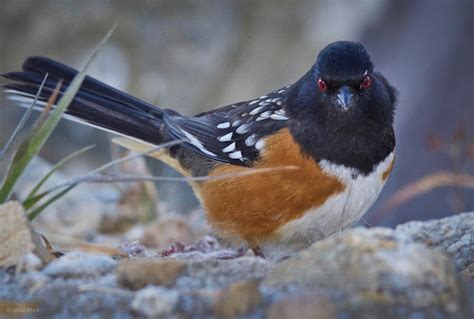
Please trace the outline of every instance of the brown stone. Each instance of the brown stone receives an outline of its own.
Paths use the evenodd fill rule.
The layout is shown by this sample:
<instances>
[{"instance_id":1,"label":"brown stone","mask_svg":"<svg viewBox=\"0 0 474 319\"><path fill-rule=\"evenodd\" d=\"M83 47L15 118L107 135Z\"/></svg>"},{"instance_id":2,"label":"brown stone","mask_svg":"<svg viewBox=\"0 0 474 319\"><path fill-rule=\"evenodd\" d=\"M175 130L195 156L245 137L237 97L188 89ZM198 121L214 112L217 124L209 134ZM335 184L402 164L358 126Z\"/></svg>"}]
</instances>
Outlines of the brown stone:
<instances>
[{"instance_id":1,"label":"brown stone","mask_svg":"<svg viewBox=\"0 0 474 319\"><path fill-rule=\"evenodd\" d=\"M149 225L144 229L143 238L139 238L141 243L148 247L156 247L165 248L177 241L185 243L191 243L198 239L194 233L190 224L185 220L178 217L168 218L162 220L158 223Z\"/></svg>"},{"instance_id":2,"label":"brown stone","mask_svg":"<svg viewBox=\"0 0 474 319\"><path fill-rule=\"evenodd\" d=\"M73 245L72 249L92 254L101 254L113 257L127 258L128 256L127 254L114 247L112 247L101 245L86 243L81 243L77 245Z\"/></svg>"},{"instance_id":3,"label":"brown stone","mask_svg":"<svg viewBox=\"0 0 474 319\"><path fill-rule=\"evenodd\" d=\"M44 245L42 240L38 234L34 231L27 218L23 208L20 203L13 201L0 205L0 244L0 266L10 266L16 264L21 257L29 253L33 253L39 257L43 263L49 262L53 257L48 251Z\"/></svg>"},{"instance_id":4,"label":"brown stone","mask_svg":"<svg viewBox=\"0 0 474 319\"><path fill-rule=\"evenodd\" d=\"M336 307L327 297L320 293L316 292L307 292L296 295L287 297L271 305L268 310L266 319L284 319L288 318L309 319L317 318L320 319L331 319L337 317Z\"/></svg>"},{"instance_id":5,"label":"brown stone","mask_svg":"<svg viewBox=\"0 0 474 319\"><path fill-rule=\"evenodd\" d=\"M174 283L177 278L186 268L186 263L182 261L174 259L149 259L147 260L128 260L120 263L117 269L117 279L120 285L135 290L140 289L148 285L166 286L169 287Z\"/></svg>"},{"instance_id":6,"label":"brown stone","mask_svg":"<svg viewBox=\"0 0 474 319\"><path fill-rule=\"evenodd\" d=\"M240 281L232 284L219 295L214 307L216 316L218 317L231 318L246 314L258 307L262 302L262 297L259 290L259 284L255 281Z\"/></svg>"}]
</instances>

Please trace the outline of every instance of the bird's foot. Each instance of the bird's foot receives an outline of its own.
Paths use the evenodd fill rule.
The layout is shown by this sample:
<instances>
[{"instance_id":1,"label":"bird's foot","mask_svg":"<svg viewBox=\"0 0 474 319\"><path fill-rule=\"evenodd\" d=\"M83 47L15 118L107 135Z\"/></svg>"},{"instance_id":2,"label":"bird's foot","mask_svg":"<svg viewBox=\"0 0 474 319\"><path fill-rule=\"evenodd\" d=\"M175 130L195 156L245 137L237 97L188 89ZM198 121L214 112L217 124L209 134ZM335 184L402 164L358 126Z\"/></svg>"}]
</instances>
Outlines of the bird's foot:
<instances>
[{"instance_id":1,"label":"bird's foot","mask_svg":"<svg viewBox=\"0 0 474 319\"><path fill-rule=\"evenodd\" d=\"M252 245L251 250L254 252L255 256L260 257L264 259L265 259L265 256L262 251L258 245L255 246L253 246Z\"/></svg>"}]
</instances>

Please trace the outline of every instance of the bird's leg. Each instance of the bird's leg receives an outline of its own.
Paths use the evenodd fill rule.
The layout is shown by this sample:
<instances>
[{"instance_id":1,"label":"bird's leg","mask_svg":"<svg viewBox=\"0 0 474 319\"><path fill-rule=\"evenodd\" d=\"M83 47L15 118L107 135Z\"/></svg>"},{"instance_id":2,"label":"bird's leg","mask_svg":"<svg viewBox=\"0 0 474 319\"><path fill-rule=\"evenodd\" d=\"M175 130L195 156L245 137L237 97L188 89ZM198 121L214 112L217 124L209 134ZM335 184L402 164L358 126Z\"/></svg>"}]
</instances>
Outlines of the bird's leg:
<instances>
[{"instance_id":1,"label":"bird's leg","mask_svg":"<svg viewBox=\"0 0 474 319\"><path fill-rule=\"evenodd\" d=\"M265 259L265 257L262 251L258 245L253 245L250 247L253 252L254 252L255 256L261 257L261 258Z\"/></svg>"}]
</instances>

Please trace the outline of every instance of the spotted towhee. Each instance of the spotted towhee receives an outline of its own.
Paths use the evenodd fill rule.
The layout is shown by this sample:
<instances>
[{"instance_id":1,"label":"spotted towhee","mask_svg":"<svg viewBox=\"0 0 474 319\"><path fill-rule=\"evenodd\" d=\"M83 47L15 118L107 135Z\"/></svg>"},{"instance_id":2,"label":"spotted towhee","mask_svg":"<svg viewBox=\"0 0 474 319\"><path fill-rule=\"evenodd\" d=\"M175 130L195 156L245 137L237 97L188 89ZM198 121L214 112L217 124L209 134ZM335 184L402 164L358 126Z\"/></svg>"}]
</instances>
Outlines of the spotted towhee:
<instances>
[{"instance_id":1,"label":"spotted towhee","mask_svg":"<svg viewBox=\"0 0 474 319\"><path fill-rule=\"evenodd\" d=\"M232 104L190 117L160 108L130 96L90 77L86 79L67 112L69 117L129 137L117 139L118 143L135 150L145 150L152 145L179 139L182 143L157 152L153 155L186 176L222 177L190 182L207 213L208 222L221 234L247 242L255 251L275 259L290 254L315 241L352 225L362 217L378 196L393 166L395 141L392 127L396 92L383 76L375 71L369 54L361 43L342 41L330 44L320 52L314 65L296 82L252 100ZM5 85L14 101L25 102L34 97L46 73L48 77L41 95L40 104L44 104L61 78L64 82L61 91L65 90L78 71L44 57L31 57L24 63L22 72L14 72L3 75L14 82Z\"/></svg>"}]
</instances>

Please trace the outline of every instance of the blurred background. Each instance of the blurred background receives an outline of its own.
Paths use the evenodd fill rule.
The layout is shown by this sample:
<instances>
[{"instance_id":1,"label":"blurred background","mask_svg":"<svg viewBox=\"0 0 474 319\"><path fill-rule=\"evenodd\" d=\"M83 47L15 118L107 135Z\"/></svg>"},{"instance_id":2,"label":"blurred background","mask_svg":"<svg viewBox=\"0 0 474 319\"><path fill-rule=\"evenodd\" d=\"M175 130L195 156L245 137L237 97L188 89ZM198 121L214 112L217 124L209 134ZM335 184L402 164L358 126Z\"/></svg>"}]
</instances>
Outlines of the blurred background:
<instances>
[{"instance_id":1,"label":"blurred background","mask_svg":"<svg viewBox=\"0 0 474 319\"><path fill-rule=\"evenodd\" d=\"M313 63L320 49L332 41L341 40L362 41L371 53L376 67L400 92L395 124L397 140L396 164L388 183L379 199L365 218L366 224L393 226L409 220L423 220L442 217L474 209L473 173L474 167L474 0L410 0L312 1L306 0L284 1L277 0L219 1L114 1L2 0L0 15L0 72L19 70L24 59L31 55L45 55L78 68L110 27L117 21L118 28L94 64L90 74L103 81L149 102L190 115L216 106L253 98L297 80ZM55 162L73 151L90 144L98 144L94 150L68 166L66 176L79 175L109 160L117 150L111 144L109 134L64 120L41 153L45 160ZM162 182L157 185L157 195L166 209L182 214L189 214L199 204L185 183ZM23 112L6 99L2 91L0 95L0 146L5 142ZM147 161L154 175L175 176L175 172L154 161ZM68 210L82 210L76 204L69 205Z\"/></svg>"}]
</instances>

